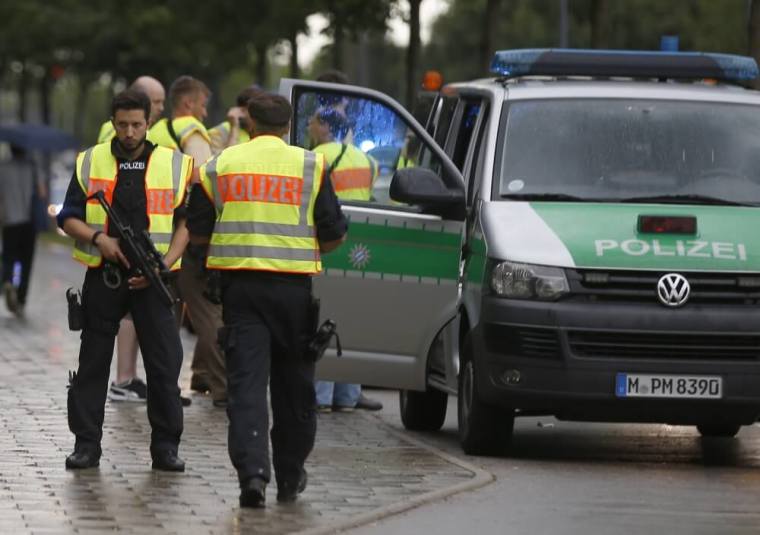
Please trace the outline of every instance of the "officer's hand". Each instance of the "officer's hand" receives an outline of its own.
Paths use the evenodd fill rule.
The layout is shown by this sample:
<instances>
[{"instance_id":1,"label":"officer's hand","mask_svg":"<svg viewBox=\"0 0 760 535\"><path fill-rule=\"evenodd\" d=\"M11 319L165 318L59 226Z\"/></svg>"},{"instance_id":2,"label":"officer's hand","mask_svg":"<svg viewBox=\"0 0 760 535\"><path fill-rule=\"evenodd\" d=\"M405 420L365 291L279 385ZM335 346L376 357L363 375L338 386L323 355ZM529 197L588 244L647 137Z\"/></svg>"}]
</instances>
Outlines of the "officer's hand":
<instances>
[{"instance_id":1,"label":"officer's hand","mask_svg":"<svg viewBox=\"0 0 760 535\"><path fill-rule=\"evenodd\" d=\"M239 126L239 119L244 118L245 116L245 110L241 107L233 107L228 110L227 115L227 119L232 126Z\"/></svg>"},{"instance_id":2,"label":"officer's hand","mask_svg":"<svg viewBox=\"0 0 760 535\"><path fill-rule=\"evenodd\" d=\"M144 276L140 276L136 277L131 277L127 280L129 289L132 290L138 290L146 288L150 285L150 281Z\"/></svg>"},{"instance_id":3,"label":"officer's hand","mask_svg":"<svg viewBox=\"0 0 760 535\"><path fill-rule=\"evenodd\" d=\"M121 264L128 269L130 265L126 257L123 253L120 248L118 239L109 236L105 234L101 234L97 236L96 245L105 259L111 262Z\"/></svg>"}]
</instances>

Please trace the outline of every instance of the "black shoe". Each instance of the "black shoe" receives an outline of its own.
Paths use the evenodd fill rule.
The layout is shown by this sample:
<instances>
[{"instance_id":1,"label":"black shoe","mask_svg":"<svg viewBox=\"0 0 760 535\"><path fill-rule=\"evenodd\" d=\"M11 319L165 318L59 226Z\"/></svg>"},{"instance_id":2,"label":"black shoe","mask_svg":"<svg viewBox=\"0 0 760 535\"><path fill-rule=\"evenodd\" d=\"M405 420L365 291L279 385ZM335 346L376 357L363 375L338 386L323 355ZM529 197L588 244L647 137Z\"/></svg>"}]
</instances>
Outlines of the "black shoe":
<instances>
[{"instance_id":1,"label":"black shoe","mask_svg":"<svg viewBox=\"0 0 760 535\"><path fill-rule=\"evenodd\" d=\"M76 451L76 450L66 458L65 463L66 469L85 469L99 466L100 452L89 450L84 450Z\"/></svg>"},{"instance_id":2,"label":"black shoe","mask_svg":"<svg viewBox=\"0 0 760 535\"><path fill-rule=\"evenodd\" d=\"M241 492L239 500L240 504L240 507L259 508L265 507L265 496L266 482L259 478L253 478L241 486Z\"/></svg>"},{"instance_id":3,"label":"black shoe","mask_svg":"<svg viewBox=\"0 0 760 535\"><path fill-rule=\"evenodd\" d=\"M191 379L190 389L198 393L204 394L210 392L210 387L207 382L203 379L194 375Z\"/></svg>"},{"instance_id":4,"label":"black shoe","mask_svg":"<svg viewBox=\"0 0 760 535\"><path fill-rule=\"evenodd\" d=\"M225 398L226 399L221 399L213 400L213 406L219 408L226 408L228 404L228 400Z\"/></svg>"},{"instance_id":5,"label":"black shoe","mask_svg":"<svg viewBox=\"0 0 760 535\"><path fill-rule=\"evenodd\" d=\"M188 397L180 396L181 403L183 407L187 407L191 405L192 403L192 399Z\"/></svg>"},{"instance_id":6,"label":"black shoe","mask_svg":"<svg viewBox=\"0 0 760 535\"><path fill-rule=\"evenodd\" d=\"M185 464L183 460L179 458L175 452L168 450L157 452L153 455L152 469L157 470L176 472L184 472L185 468Z\"/></svg>"},{"instance_id":7,"label":"black shoe","mask_svg":"<svg viewBox=\"0 0 760 535\"><path fill-rule=\"evenodd\" d=\"M305 469L301 472L301 476L297 482L291 483L286 482L278 483L277 502L286 503L294 502L297 498L305 489L307 485L307 474Z\"/></svg>"},{"instance_id":8,"label":"black shoe","mask_svg":"<svg viewBox=\"0 0 760 535\"><path fill-rule=\"evenodd\" d=\"M373 411L380 411L383 407L382 403L376 400L369 398L365 397L363 393L361 393L355 407L357 409L361 409Z\"/></svg>"}]
</instances>

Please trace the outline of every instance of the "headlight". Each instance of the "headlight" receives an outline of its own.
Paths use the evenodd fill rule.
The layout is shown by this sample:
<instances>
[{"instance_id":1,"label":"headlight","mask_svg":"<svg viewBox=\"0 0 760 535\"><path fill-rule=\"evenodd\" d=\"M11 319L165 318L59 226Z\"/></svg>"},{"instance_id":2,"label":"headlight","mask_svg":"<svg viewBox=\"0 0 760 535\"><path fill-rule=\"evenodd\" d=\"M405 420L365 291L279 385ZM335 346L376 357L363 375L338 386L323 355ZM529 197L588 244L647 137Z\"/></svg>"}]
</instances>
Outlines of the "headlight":
<instances>
[{"instance_id":1,"label":"headlight","mask_svg":"<svg viewBox=\"0 0 760 535\"><path fill-rule=\"evenodd\" d=\"M503 261L495 264L491 273L491 288L497 295L509 298L526 299L555 300L569 291L569 286L563 270L559 268L541 266Z\"/></svg>"}]
</instances>

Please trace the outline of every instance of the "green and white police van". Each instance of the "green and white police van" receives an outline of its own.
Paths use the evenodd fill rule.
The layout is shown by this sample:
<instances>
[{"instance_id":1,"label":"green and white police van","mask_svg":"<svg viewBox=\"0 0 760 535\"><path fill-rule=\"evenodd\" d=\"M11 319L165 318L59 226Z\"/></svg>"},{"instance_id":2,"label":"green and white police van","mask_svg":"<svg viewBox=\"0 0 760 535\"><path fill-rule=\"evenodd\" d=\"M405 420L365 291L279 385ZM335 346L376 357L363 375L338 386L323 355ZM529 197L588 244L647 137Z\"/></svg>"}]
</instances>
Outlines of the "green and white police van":
<instances>
[{"instance_id":1,"label":"green and white police van","mask_svg":"<svg viewBox=\"0 0 760 535\"><path fill-rule=\"evenodd\" d=\"M703 436L731 436L760 416L760 94L740 85L758 75L753 59L719 54L550 49L497 52L492 63L494 78L446 85L432 103L427 124L421 124L390 97L366 88L284 79L280 92L290 98L296 112L290 141L309 148L308 120L320 107L334 106L347 116L351 131L340 143L354 143L380 163L371 201L342 203L351 224L347 243L324 259L325 273L315 279L315 290L322 300L322 315L337 320L344 356L329 352L317 370L322 378L400 389L401 417L406 428L436 430L444 423L448 395L458 395L459 438L466 453L491 454L505 450L517 415L548 415L582 421L655 422L696 426Z\"/></svg>"}]
</instances>

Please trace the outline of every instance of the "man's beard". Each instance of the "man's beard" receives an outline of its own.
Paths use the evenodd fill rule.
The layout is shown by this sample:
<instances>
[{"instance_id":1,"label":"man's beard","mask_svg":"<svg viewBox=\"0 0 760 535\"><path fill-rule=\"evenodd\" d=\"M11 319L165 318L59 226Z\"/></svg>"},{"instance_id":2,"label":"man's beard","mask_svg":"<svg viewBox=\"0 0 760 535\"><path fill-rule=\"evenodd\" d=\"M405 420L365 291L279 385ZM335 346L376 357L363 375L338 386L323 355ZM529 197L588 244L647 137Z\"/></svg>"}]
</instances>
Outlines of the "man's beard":
<instances>
[{"instance_id":1,"label":"man's beard","mask_svg":"<svg viewBox=\"0 0 760 535\"><path fill-rule=\"evenodd\" d=\"M138 149L144 144L146 140L147 134L144 136L131 148L127 146L123 143L117 137L116 142L119 151L123 154L128 155L134 152Z\"/></svg>"}]
</instances>

